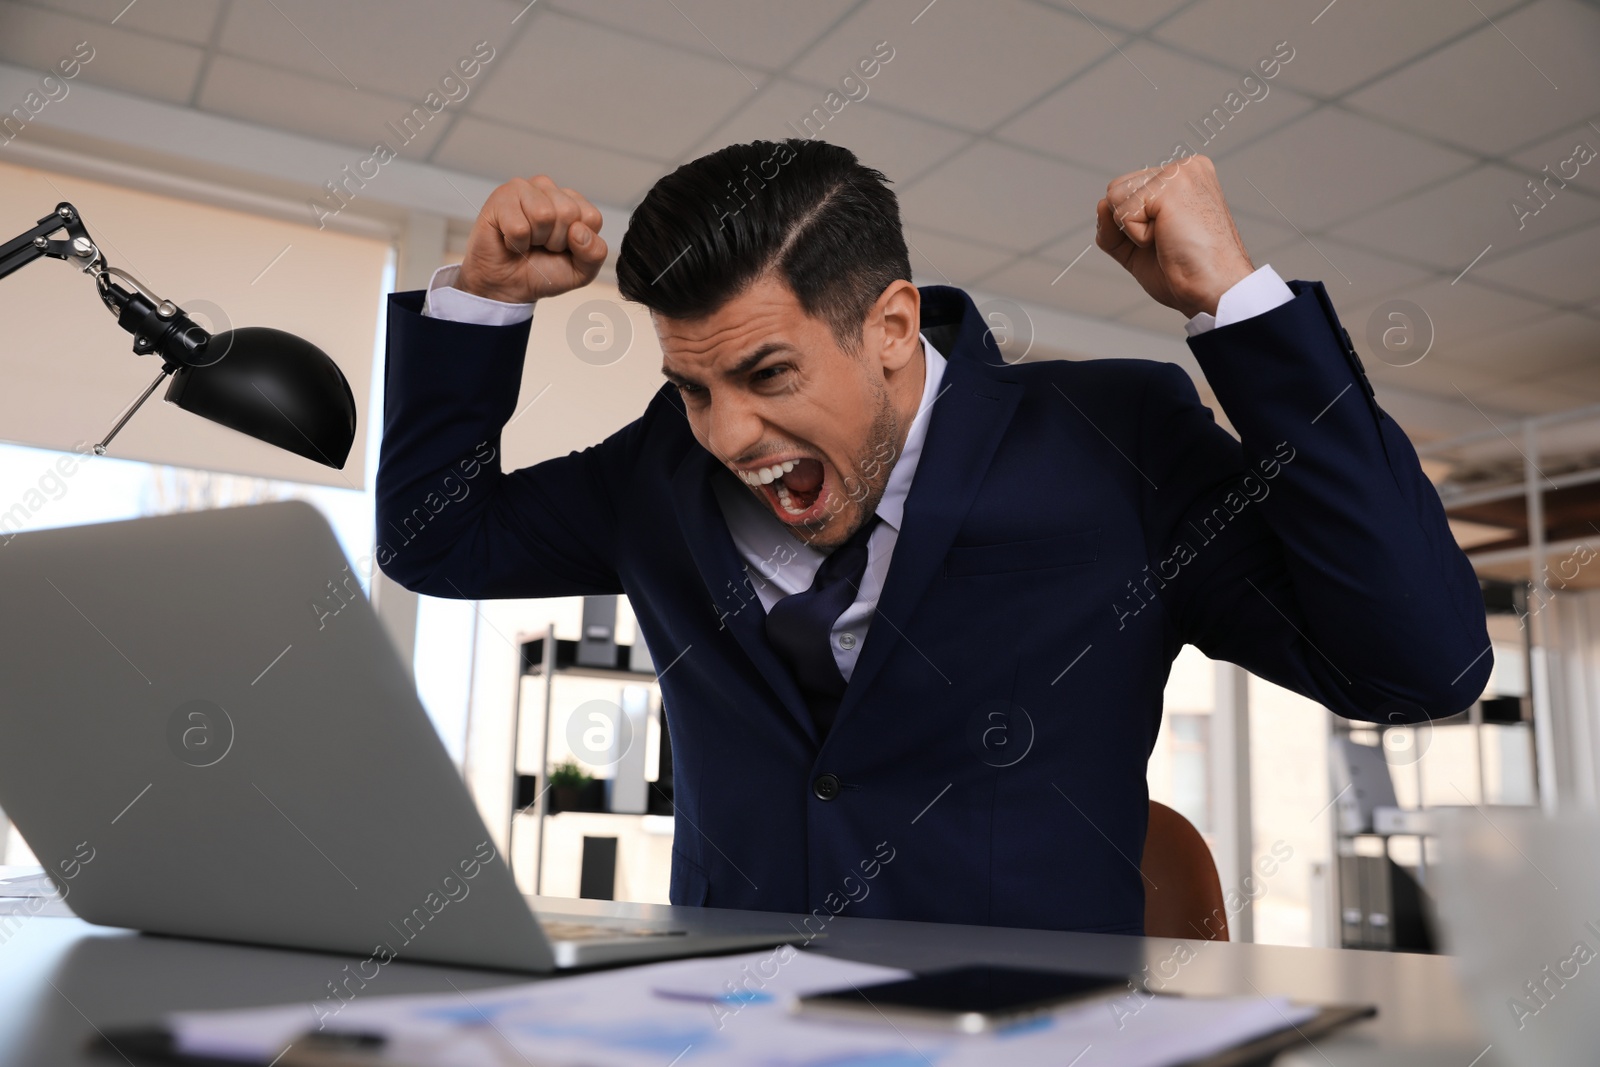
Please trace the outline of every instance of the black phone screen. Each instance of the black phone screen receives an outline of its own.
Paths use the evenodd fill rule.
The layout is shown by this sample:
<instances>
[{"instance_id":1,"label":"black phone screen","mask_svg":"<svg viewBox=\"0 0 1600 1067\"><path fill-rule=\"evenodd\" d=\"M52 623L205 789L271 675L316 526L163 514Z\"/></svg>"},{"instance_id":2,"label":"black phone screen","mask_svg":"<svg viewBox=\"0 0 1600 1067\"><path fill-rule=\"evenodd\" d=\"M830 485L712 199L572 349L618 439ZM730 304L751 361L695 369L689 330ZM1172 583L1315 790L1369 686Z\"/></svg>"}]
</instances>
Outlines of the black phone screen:
<instances>
[{"instance_id":1,"label":"black phone screen","mask_svg":"<svg viewBox=\"0 0 1600 1067\"><path fill-rule=\"evenodd\" d=\"M906 979L803 997L806 1002L825 1003L866 1002L879 1007L895 1007L932 1013L975 1013L987 1016L1016 1014L1107 991L1127 984L1126 976L1090 975L982 965L931 972Z\"/></svg>"}]
</instances>

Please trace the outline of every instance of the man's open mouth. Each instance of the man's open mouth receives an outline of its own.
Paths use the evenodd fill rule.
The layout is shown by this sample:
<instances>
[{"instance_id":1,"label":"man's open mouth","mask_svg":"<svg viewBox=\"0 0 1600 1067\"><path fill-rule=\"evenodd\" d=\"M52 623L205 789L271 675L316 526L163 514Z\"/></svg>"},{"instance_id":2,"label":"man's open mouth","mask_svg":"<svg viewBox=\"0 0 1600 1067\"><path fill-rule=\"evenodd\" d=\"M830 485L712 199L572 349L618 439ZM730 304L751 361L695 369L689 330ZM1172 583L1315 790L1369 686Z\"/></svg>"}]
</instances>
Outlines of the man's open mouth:
<instances>
[{"instance_id":1,"label":"man's open mouth","mask_svg":"<svg viewBox=\"0 0 1600 1067\"><path fill-rule=\"evenodd\" d=\"M814 518L823 502L825 473L821 461L808 457L797 457L758 468L736 472L745 482L763 494L779 517L793 523L799 523Z\"/></svg>"}]
</instances>

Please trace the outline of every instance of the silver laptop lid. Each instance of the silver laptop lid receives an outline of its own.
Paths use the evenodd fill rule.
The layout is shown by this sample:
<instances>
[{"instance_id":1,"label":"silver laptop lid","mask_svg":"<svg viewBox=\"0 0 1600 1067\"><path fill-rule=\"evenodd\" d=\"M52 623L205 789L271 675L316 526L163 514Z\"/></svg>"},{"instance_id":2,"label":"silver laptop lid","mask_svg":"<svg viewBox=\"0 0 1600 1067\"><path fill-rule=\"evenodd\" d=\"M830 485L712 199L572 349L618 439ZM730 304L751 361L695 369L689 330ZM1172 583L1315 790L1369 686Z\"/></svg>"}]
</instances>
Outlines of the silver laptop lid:
<instances>
[{"instance_id":1,"label":"silver laptop lid","mask_svg":"<svg viewBox=\"0 0 1600 1067\"><path fill-rule=\"evenodd\" d=\"M0 649L0 803L78 913L89 921L162 933L398 958L539 971L553 968L551 952L324 518L308 503L289 501L26 533L0 542L0 602L8 619Z\"/></svg>"}]
</instances>

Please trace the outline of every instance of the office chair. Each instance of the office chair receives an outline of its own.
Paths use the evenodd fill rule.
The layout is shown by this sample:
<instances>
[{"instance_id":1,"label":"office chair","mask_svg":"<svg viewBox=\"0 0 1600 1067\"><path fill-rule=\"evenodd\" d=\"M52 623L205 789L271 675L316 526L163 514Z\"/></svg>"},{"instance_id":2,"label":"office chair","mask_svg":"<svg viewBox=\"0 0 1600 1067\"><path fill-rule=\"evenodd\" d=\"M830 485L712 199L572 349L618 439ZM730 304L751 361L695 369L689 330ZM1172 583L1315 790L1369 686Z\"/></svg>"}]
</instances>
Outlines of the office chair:
<instances>
[{"instance_id":1,"label":"office chair","mask_svg":"<svg viewBox=\"0 0 1600 1067\"><path fill-rule=\"evenodd\" d=\"M1152 799L1149 804L1149 819L1140 868L1145 880L1145 936L1228 941L1227 916L1218 873L1208 847L1196 828L1180 813Z\"/></svg>"}]
</instances>

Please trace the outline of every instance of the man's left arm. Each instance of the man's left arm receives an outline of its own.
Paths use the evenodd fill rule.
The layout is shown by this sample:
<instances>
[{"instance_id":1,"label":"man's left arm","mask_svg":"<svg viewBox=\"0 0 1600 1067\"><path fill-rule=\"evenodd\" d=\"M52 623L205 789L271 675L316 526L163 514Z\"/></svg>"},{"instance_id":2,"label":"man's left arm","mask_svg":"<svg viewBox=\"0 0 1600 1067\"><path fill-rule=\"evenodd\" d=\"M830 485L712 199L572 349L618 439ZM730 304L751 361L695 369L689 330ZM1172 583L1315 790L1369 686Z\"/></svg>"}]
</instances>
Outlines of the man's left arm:
<instances>
[{"instance_id":1,"label":"man's left arm","mask_svg":"<svg viewBox=\"0 0 1600 1067\"><path fill-rule=\"evenodd\" d=\"M1492 663L1479 588L1470 564L1453 539L1443 508L1405 435L1378 406L1356 355L1321 283L1294 282L1287 298L1263 296L1278 280L1255 273L1234 228L1209 160L1193 156L1179 164L1117 180L1100 206L1099 244L1128 268L1157 299L1191 316L1189 345L1241 440L1236 442L1215 425L1185 376L1175 367L1155 376L1147 389L1142 431L1151 470L1152 570L1171 574L1167 599L1178 639L1305 693L1349 717L1396 724L1460 712L1480 694ZM1258 312L1239 319L1218 301L1236 302L1253 285ZM1225 323L1207 330L1210 315Z\"/></svg>"}]
</instances>

